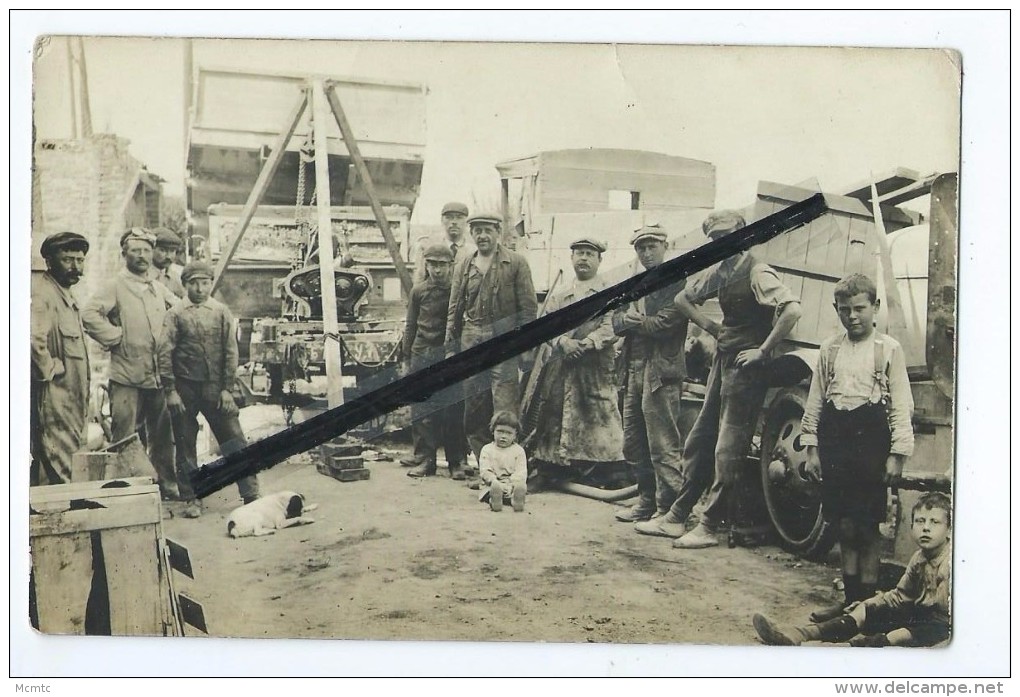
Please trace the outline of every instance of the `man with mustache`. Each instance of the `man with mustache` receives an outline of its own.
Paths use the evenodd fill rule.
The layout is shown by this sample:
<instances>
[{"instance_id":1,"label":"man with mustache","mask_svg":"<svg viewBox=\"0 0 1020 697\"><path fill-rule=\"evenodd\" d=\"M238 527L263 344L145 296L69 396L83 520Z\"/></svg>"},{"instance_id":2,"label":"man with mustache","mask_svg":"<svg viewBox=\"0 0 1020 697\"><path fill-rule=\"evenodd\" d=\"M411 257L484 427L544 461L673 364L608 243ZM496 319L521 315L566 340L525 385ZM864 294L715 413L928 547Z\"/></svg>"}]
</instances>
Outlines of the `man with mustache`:
<instances>
[{"instance_id":1,"label":"man with mustache","mask_svg":"<svg viewBox=\"0 0 1020 697\"><path fill-rule=\"evenodd\" d=\"M524 258L500 243L501 215L482 212L467 219L476 251L456 263L452 276L446 335L447 355L469 348L535 319L538 308L530 267ZM465 398L464 426L469 445L479 460L482 447L490 441L489 422L495 412L506 411L516 414L519 408L518 372L519 362L516 357L464 382ZM459 468L450 472L453 479L465 479L467 474Z\"/></svg>"},{"instance_id":2,"label":"man with mustache","mask_svg":"<svg viewBox=\"0 0 1020 697\"><path fill-rule=\"evenodd\" d=\"M82 449L85 439L89 393L90 367L79 309L71 289L81 278L89 245L85 237L72 231L47 236L40 248L48 269L37 279L33 279L30 328L31 352L31 461L30 486L67 483L71 481L72 454Z\"/></svg>"},{"instance_id":3,"label":"man with mustache","mask_svg":"<svg viewBox=\"0 0 1020 697\"><path fill-rule=\"evenodd\" d=\"M171 421L160 382L157 361L157 351L166 311L179 303L178 298L158 280L152 265L155 236L141 228L132 228L121 237L121 250L126 267L84 307L82 318L85 329L91 337L110 351L109 386L113 438L116 442L138 431L147 447L148 454L157 474L162 495L170 501L179 495L174 460L174 446Z\"/></svg>"},{"instance_id":4,"label":"man with mustache","mask_svg":"<svg viewBox=\"0 0 1020 697\"><path fill-rule=\"evenodd\" d=\"M530 382L525 392L525 424L533 429L526 447L533 470L540 477L572 464L610 463L622 461L623 427L618 407L614 368L616 341L611 315L606 314L544 344L538 351ZM576 278L570 287L552 295L546 305L546 312L551 313L608 287L597 274L606 245L590 237L583 237L571 243L571 261Z\"/></svg>"}]
</instances>

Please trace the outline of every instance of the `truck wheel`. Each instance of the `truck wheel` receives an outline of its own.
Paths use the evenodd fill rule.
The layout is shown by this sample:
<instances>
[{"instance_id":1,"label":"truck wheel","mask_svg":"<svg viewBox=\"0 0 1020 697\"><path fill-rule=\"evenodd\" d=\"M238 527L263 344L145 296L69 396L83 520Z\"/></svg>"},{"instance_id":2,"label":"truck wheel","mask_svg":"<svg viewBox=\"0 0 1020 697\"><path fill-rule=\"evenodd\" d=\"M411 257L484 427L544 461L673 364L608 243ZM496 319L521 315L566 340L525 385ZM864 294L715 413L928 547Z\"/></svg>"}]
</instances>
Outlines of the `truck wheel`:
<instances>
[{"instance_id":1,"label":"truck wheel","mask_svg":"<svg viewBox=\"0 0 1020 697\"><path fill-rule=\"evenodd\" d=\"M835 540L835 529L823 520L821 513L821 494L819 485L809 480L806 475L806 447L800 443L801 423L806 395L801 387L782 390L769 405L762 431L761 472L764 495L769 516L784 549L807 558L821 558L830 550Z\"/></svg>"}]
</instances>

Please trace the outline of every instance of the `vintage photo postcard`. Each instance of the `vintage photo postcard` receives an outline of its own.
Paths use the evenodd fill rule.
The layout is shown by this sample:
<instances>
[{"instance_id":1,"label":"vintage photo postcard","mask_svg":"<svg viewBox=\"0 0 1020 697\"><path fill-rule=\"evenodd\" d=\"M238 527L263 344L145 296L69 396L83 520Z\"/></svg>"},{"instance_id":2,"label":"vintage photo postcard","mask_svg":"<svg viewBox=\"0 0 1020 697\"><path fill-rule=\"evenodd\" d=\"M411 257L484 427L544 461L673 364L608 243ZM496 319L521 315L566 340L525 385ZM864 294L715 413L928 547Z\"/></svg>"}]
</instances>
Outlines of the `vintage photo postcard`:
<instances>
[{"instance_id":1,"label":"vintage photo postcard","mask_svg":"<svg viewBox=\"0 0 1020 697\"><path fill-rule=\"evenodd\" d=\"M962 58L955 50L649 45L261 40L45 35L34 44L31 239L31 392L31 485L28 493L30 573L11 582L28 587L28 623L44 635L447 641L638 645L906 647L940 650L953 642L958 225Z\"/></svg>"}]
</instances>

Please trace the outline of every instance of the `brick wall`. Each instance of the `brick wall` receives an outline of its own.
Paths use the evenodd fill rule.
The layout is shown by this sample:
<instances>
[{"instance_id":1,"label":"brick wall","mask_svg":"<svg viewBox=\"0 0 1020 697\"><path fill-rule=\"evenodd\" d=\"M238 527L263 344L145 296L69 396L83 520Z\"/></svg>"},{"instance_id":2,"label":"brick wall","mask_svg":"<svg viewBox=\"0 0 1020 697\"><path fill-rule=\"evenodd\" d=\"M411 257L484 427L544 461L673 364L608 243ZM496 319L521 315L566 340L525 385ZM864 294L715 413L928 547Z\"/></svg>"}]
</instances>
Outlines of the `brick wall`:
<instances>
[{"instance_id":1,"label":"brick wall","mask_svg":"<svg viewBox=\"0 0 1020 697\"><path fill-rule=\"evenodd\" d=\"M84 277L76 288L76 295L83 300L120 269L119 237L126 228L143 223L143 208L137 204L143 195L137 184L141 164L127 152L128 140L112 135L100 134L87 139L39 141L35 149L35 163L40 195L42 229L32 230L33 269L44 269L45 265L38 253L39 246L46 235L65 230L79 232L87 237L91 244Z\"/></svg>"}]
</instances>

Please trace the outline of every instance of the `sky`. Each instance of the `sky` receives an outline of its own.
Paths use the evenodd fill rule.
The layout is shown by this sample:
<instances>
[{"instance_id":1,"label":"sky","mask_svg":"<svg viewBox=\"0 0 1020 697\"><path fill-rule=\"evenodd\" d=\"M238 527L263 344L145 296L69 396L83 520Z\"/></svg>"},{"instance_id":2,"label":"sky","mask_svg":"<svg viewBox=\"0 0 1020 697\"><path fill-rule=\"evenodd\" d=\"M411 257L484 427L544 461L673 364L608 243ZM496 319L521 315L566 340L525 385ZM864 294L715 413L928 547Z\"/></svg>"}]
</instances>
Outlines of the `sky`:
<instances>
[{"instance_id":1,"label":"sky","mask_svg":"<svg viewBox=\"0 0 1020 697\"><path fill-rule=\"evenodd\" d=\"M421 193L413 220L434 223L443 202L453 199L498 200L497 162L560 148L605 147L649 150L712 162L717 168L717 204L724 208L752 202L759 179L792 184L815 181L826 190L837 192L901 166L925 173L958 169L959 69L954 53L934 50L667 46L623 44L482 44L478 43L195 40L193 65L263 71L342 75L415 82L426 86L427 140ZM177 39L89 38L84 42L94 131L114 133L130 140L132 154L165 180L165 192L180 196L184 187L184 42ZM66 38L54 37L43 44L35 64L35 122L39 138L69 137L72 126Z\"/></svg>"}]
</instances>

